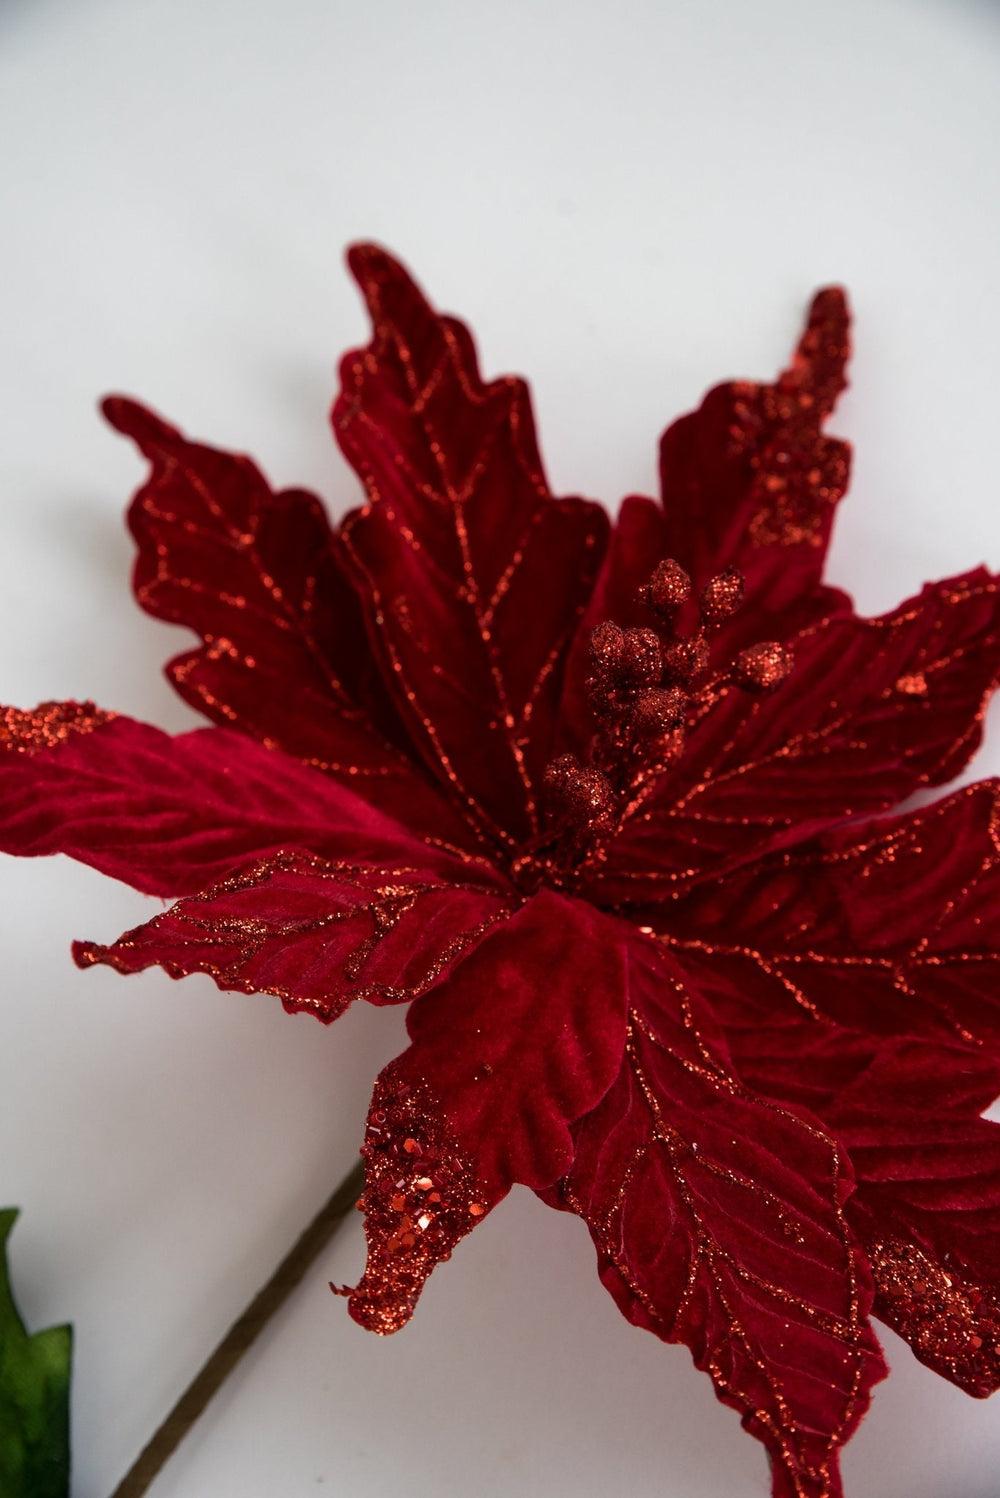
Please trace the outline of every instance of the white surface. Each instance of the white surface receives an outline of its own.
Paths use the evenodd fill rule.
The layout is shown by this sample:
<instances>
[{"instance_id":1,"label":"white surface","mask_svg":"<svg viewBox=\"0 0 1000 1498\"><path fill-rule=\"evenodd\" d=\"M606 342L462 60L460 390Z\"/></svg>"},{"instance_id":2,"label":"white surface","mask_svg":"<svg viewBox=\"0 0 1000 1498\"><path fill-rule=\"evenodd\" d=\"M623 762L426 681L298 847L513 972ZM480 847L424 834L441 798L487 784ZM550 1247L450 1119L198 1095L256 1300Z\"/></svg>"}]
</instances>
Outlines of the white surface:
<instances>
[{"instance_id":1,"label":"white surface","mask_svg":"<svg viewBox=\"0 0 1000 1498\"><path fill-rule=\"evenodd\" d=\"M275 481L313 484L341 509L358 494L325 429L334 360L366 332L339 254L350 238L377 236L405 256L436 300L473 321L488 371L530 374L553 484L608 499L652 485L656 435L722 376L770 374L786 355L810 290L832 277L849 284L859 320L853 388L835 425L857 442L856 482L836 535L832 571L872 611L891 605L929 576L1000 558L997 475L1000 16L993 5L891 0L464 4L318 0L10 0L0 6L0 520L0 699L88 696L174 729L193 721L157 673L183 637L139 615L126 593L130 553L119 515L141 467L94 417L94 399L110 387L136 392L198 435L256 452ZM82 868L51 861L0 868L4 989L0 1007L0 1198L25 1207L12 1249L23 1308L33 1325L76 1321L75 1498L103 1498L196 1367L351 1161L374 1068L400 1044L399 1016L358 1012L327 1031L264 1000L219 995L207 981L76 973L67 956L71 936L112 937L149 904ZM358 1332L324 1282L357 1276L361 1233L353 1223L157 1483L156 1498L302 1498L302 1494L748 1498L765 1493L765 1460L681 1352L627 1327L597 1282L582 1226L517 1196L436 1274L414 1326L385 1344ZM887 1335L894 1373L844 1462L852 1498L993 1498L1000 1459L1000 1407L973 1403L920 1367ZM997 735L976 772L1000 766Z\"/></svg>"}]
</instances>

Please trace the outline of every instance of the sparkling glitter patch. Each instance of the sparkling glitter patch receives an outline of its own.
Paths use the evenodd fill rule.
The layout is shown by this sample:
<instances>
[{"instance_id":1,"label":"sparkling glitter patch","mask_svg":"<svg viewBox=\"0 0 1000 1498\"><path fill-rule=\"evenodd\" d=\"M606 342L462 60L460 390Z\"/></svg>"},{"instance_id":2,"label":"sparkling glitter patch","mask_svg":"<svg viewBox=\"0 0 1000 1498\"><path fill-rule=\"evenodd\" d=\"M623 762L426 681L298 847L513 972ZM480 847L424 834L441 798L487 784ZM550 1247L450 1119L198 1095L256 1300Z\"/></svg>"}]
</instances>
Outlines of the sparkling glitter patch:
<instances>
[{"instance_id":1,"label":"sparkling glitter patch","mask_svg":"<svg viewBox=\"0 0 1000 1498\"><path fill-rule=\"evenodd\" d=\"M874 1242L868 1251L878 1294L875 1313L911 1344L919 1357L973 1395L984 1397L994 1391L1000 1378L1000 1300L995 1291L982 1288L958 1270L943 1267L914 1244L891 1238Z\"/></svg>"},{"instance_id":2,"label":"sparkling glitter patch","mask_svg":"<svg viewBox=\"0 0 1000 1498\"><path fill-rule=\"evenodd\" d=\"M49 701L29 710L8 707L0 709L0 748L27 754L33 754L65 742L74 733L88 733L116 717L115 713L97 708L93 702Z\"/></svg>"},{"instance_id":3,"label":"sparkling glitter patch","mask_svg":"<svg viewBox=\"0 0 1000 1498\"><path fill-rule=\"evenodd\" d=\"M437 1264L448 1259L455 1245L484 1217L492 1204L477 1185L472 1162L457 1146L441 1114L424 1090L412 1087L390 1068L376 1081L362 1153L365 1164L365 1191L357 1206L364 1212L368 1254L366 1270L356 1288L331 1286L335 1293L349 1297L349 1312L360 1325L383 1336L397 1331L410 1319L425 1281Z\"/></svg>"}]
</instances>

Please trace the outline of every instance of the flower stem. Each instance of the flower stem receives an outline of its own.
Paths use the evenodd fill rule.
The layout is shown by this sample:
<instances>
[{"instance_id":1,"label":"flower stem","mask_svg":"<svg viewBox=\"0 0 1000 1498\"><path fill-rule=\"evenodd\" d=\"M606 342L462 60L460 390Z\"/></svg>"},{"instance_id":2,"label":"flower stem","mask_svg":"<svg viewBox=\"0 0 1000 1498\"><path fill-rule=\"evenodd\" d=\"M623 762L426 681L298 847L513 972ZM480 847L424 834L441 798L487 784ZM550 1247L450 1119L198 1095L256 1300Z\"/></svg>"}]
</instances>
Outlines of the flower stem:
<instances>
[{"instance_id":1,"label":"flower stem","mask_svg":"<svg viewBox=\"0 0 1000 1498\"><path fill-rule=\"evenodd\" d=\"M361 1193L363 1185L363 1164L358 1161L240 1316L236 1320L162 1422L112 1494L110 1498L142 1498L152 1482L267 1323L273 1317L331 1239Z\"/></svg>"}]
</instances>

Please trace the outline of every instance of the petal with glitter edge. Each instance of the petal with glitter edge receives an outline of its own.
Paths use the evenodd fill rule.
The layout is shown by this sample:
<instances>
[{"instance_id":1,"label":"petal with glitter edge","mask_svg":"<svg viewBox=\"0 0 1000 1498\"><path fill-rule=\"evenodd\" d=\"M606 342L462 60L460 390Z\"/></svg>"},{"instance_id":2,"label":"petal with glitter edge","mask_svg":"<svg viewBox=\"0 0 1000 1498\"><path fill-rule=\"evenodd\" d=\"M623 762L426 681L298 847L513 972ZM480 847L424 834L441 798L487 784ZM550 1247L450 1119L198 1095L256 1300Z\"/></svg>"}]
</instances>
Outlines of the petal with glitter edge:
<instances>
[{"instance_id":1,"label":"petal with glitter edge","mask_svg":"<svg viewBox=\"0 0 1000 1498\"><path fill-rule=\"evenodd\" d=\"M650 911L662 936L709 985L715 972L723 980L709 991L721 1023L728 1029L810 1015L875 1035L922 1035L982 1047L995 1058L1000 1051L1000 781L986 781L964 789L919 812L838 829L699 888L662 915Z\"/></svg>"},{"instance_id":2,"label":"petal with glitter edge","mask_svg":"<svg viewBox=\"0 0 1000 1498\"><path fill-rule=\"evenodd\" d=\"M909 1341L919 1359L975 1395L987 1395L1000 1385L1000 1127L979 1117L1000 1089L1000 1058L959 1040L942 1036L885 1035L850 1027L786 1002L773 969L720 955L696 961L691 951L672 950L688 985L703 993L725 1026L726 1040L739 1077L762 1096L814 1114L850 1157L857 1185L844 1211L868 1257L876 1285L875 1313Z\"/></svg>"},{"instance_id":3,"label":"petal with glitter edge","mask_svg":"<svg viewBox=\"0 0 1000 1498\"><path fill-rule=\"evenodd\" d=\"M984 1397L1000 1388L1000 1124L978 1117L974 1106L962 1109L949 1094L963 1071L992 1097L1000 1086L1000 1065L977 1055L959 1056L941 1044L897 1043L886 1047L858 1079L832 1096L824 1120L850 1153L859 1186L847 1213L868 1255L876 1286L875 1314L906 1339L922 1362L975 1396Z\"/></svg>"},{"instance_id":4,"label":"petal with glitter edge","mask_svg":"<svg viewBox=\"0 0 1000 1498\"><path fill-rule=\"evenodd\" d=\"M462 868L448 870L432 858L421 864L389 864L386 850L372 864L324 859L294 852L280 852L238 870L200 894L188 897L110 945L76 942L73 953L80 967L105 964L126 975L159 965L174 979L204 971L224 990L273 993L292 1012L311 1012L326 1023L338 1017L356 998L380 1004L406 1003L435 984L451 965L480 942L513 908L514 900L488 881L461 880Z\"/></svg>"},{"instance_id":5,"label":"petal with glitter edge","mask_svg":"<svg viewBox=\"0 0 1000 1498\"><path fill-rule=\"evenodd\" d=\"M409 1319L426 1276L517 1182L539 1189L550 1185L567 1170L572 1156L571 1124L599 1101L618 1071L625 1035L625 927L580 903L543 891L527 902L501 929L487 936L442 985L418 1000L407 1017L412 1044L380 1077L371 1106L365 1147L368 1260L364 1276L351 1294L351 1312L359 1322L379 1332L395 1331Z\"/></svg>"},{"instance_id":6,"label":"petal with glitter edge","mask_svg":"<svg viewBox=\"0 0 1000 1498\"><path fill-rule=\"evenodd\" d=\"M978 1116L1000 1091L1000 936L996 782L968 788L921 812L838 831L720 881L713 896L706 890L677 903L665 941L713 1006L739 1071L747 1083L769 1096L812 1110L850 1154L859 1184L847 1213L869 1255L877 1287L876 1313L910 1342L918 1358L973 1394L987 1395L1000 1384L1000 1127Z\"/></svg>"},{"instance_id":7,"label":"petal with glitter edge","mask_svg":"<svg viewBox=\"0 0 1000 1498\"><path fill-rule=\"evenodd\" d=\"M590 721L584 685L589 669L587 642L590 630L605 617L629 627L649 624L638 594L660 560L671 556L689 571L698 587L729 566L741 570L746 586L744 606L723 624L717 636L728 655L773 634L783 638L822 618L851 611L847 594L820 581L836 505L847 488L851 453L846 443L826 436L821 429L844 385L849 348L847 303L840 288L827 288L816 296L791 366L773 383L728 382L709 391L700 408L670 425L660 446L662 504L634 495L622 502L593 595L573 645L566 676L561 728L567 749L586 744Z\"/></svg>"},{"instance_id":8,"label":"petal with glitter edge","mask_svg":"<svg viewBox=\"0 0 1000 1498\"><path fill-rule=\"evenodd\" d=\"M1000 1061L981 1052L949 1041L867 1035L806 1017L754 1027L748 1012L738 1034L728 1032L741 1075L771 1097L809 1106L850 1154L858 1186L847 1206L847 1216L869 1258L876 1289L874 1313L907 1340L920 1360L970 1393L983 1398L1000 1387L1000 1126L978 1116L1000 1089Z\"/></svg>"},{"instance_id":9,"label":"petal with glitter edge","mask_svg":"<svg viewBox=\"0 0 1000 1498\"><path fill-rule=\"evenodd\" d=\"M833 1498L841 1492L836 1456L866 1410L870 1387L885 1371L867 1316L873 1296L865 1262L844 1213L852 1182L849 1160L811 1114L781 1106L747 1088L735 1073L700 995L654 944L637 936L629 946L629 1039L619 1075L604 1100L574 1129L575 1160L563 1183L545 1198L584 1217L597 1245L601 1277L628 1319L666 1339L687 1344L697 1365L710 1373L720 1398L741 1413L744 1425L763 1442L772 1458L775 1498Z\"/></svg>"},{"instance_id":10,"label":"petal with glitter edge","mask_svg":"<svg viewBox=\"0 0 1000 1498\"><path fill-rule=\"evenodd\" d=\"M345 573L342 548L317 497L301 490L273 491L250 459L192 442L160 418L131 400L110 396L102 407L113 427L134 440L152 467L130 506L129 524L138 546L134 583L137 600L154 617L196 630L204 644L171 660L166 673L183 698L211 719L283 749L359 791L374 804L420 828L461 843L469 841L468 828L407 756L408 740L368 650L360 603Z\"/></svg>"},{"instance_id":11,"label":"petal with glitter edge","mask_svg":"<svg viewBox=\"0 0 1000 1498\"><path fill-rule=\"evenodd\" d=\"M485 881L500 882L482 866L427 847L408 830L342 786L293 759L228 729L202 729L173 737L156 728L81 703L47 703L34 710L0 709L0 849L25 856L65 853L149 894L172 896L196 891L250 857L284 847L391 862L414 860L464 875L467 867L482 867Z\"/></svg>"},{"instance_id":12,"label":"petal with glitter edge","mask_svg":"<svg viewBox=\"0 0 1000 1498\"><path fill-rule=\"evenodd\" d=\"M550 755L565 655L603 556L609 522L601 507L577 499L553 500L543 474L526 385L513 377L482 383L472 341L464 325L436 314L400 265L376 246L358 246L349 261L369 306L376 336L369 347L349 355L342 364L343 389L331 417L341 447L365 483L371 504L345 522L342 535L363 589L375 606L372 646L392 673L400 707L431 771L495 838L537 831L536 785Z\"/></svg>"},{"instance_id":13,"label":"petal with glitter edge","mask_svg":"<svg viewBox=\"0 0 1000 1498\"><path fill-rule=\"evenodd\" d=\"M639 799L609 856L594 898L621 901L666 898L705 872L713 882L724 868L799 840L824 825L890 808L923 786L939 784L959 772L981 740L983 709L1000 671L1000 585L990 573L981 569L930 586L889 614L871 620L837 615L790 641L796 665L775 690L755 699L734 688L723 689L721 699L709 688L679 764Z\"/></svg>"},{"instance_id":14,"label":"petal with glitter edge","mask_svg":"<svg viewBox=\"0 0 1000 1498\"><path fill-rule=\"evenodd\" d=\"M665 527L663 555L672 556L700 580L735 565L746 579L746 605L730 626L736 636L751 618L755 626L785 635L811 621L850 606L845 594L820 582L836 505L848 487L850 452L845 442L826 436L821 429L846 383L845 368L849 352L849 316L843 290L830 286L816 294L792 363L772 385L733 381L710 390L699 409L669 426L660 443L660 467Z\"/></svg>"}]
</instances>

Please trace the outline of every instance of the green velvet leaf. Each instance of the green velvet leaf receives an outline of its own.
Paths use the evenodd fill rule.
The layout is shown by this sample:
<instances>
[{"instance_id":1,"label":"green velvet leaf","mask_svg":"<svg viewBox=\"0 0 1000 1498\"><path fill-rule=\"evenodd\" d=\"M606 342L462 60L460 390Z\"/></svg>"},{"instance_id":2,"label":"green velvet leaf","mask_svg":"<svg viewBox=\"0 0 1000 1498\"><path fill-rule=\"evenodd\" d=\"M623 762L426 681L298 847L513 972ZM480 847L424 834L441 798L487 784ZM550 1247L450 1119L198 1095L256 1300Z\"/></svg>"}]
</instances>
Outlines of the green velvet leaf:
<instances>
[{"instance_id":1,"label":"green velvet leaf","mask_svg":"<svg viewBox=\"0 0 1000 1498\"><path fill-rule=\"evenodd\" d=\"M19 1315L10 1288L6 1258L6 1241L19 1212L15 1208L0 1210L0 1493L5 1498L68 1498L70 1465L69 1430L69 1394L72 1348L72 1328L68 1325L53 1327L29 1336Z\"/></svg>"}]
</instances>

